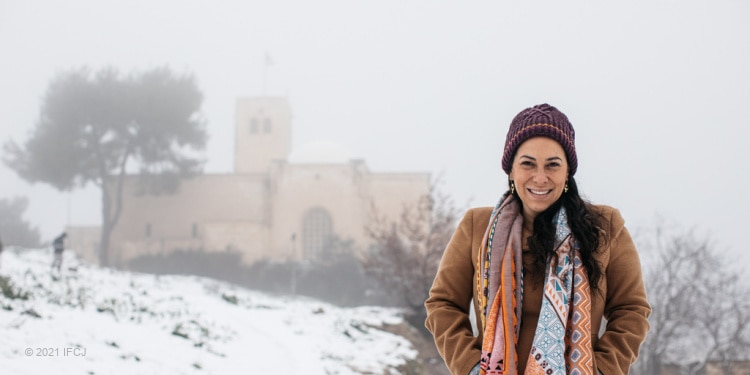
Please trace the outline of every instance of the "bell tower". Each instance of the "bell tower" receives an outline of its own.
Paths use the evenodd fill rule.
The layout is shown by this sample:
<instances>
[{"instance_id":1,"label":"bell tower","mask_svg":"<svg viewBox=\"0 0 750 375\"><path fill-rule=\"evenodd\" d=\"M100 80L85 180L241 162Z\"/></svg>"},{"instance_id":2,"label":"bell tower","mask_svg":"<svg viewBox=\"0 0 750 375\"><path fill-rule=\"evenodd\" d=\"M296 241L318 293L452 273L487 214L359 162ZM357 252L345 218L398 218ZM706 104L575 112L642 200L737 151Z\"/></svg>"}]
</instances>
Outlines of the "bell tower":
<instances>
[{"instance_id":1,"label":"bell tower","mask_svg":"<svg viewBox=\"0 0 750 375\"><path fill-rule=\"evenodd\" d=\"M274 160L286 160L291 150L291 110L288 100L283 97L246 97L237 99L235 118L235 140L234 173L267 173Z\"/></svg>"}]
</instances>

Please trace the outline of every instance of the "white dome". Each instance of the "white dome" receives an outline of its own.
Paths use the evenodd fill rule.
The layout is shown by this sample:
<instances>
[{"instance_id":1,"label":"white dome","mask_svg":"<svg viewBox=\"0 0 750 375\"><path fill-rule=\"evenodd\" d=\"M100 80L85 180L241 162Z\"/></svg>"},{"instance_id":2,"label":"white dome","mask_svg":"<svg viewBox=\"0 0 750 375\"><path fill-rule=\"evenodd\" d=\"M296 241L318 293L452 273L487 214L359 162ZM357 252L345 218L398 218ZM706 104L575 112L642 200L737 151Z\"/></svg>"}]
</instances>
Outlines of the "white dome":
<instances>
[{"instance_id":1,"label":"white dome","mask_svg":"<svg viewBox=\"0 0 750 375\"><path fill-rule=\"evenodd\" d=\"M335 142L318 140L310 142L292 152L289 158L289 163L302 164L341 164L348 163L350 159L348 151L341 145Z\"/></svg>"}]
</instances>

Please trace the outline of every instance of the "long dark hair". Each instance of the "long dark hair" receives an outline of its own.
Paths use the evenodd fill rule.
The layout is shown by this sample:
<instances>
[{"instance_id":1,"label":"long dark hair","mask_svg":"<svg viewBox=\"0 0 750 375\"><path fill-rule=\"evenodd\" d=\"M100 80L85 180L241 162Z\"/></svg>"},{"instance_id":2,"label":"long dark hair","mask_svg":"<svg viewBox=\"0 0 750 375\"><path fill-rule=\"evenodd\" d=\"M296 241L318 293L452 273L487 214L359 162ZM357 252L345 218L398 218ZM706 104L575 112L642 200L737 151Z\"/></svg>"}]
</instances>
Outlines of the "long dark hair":
<instances>
[{"instance_id":1,"label":"long dark hair","mask_svg":"<svg viewBox=\"0 0 750 375\"><path fill-rule=\"evenodd\" d=\"M548 259L553 254L556 228L553 224L553 219L561 206L565 208L567 213L569 226L575 239L579 245L582 262L587 271L591 290L598 291L598 285L603 275L602 267L594 257L594 253L598 251L601 241L608 241L603 235L602 218L592 208L591 204L587 202L580 196L575 179L571 176L568 180L568 190L552 205L546 210L536 216L533 225L533 231L528 243L529 249L534 257L534 275L544 275ZM514 192L517 199L522 203L518 195Z\"/></svg>"}]
</instances>

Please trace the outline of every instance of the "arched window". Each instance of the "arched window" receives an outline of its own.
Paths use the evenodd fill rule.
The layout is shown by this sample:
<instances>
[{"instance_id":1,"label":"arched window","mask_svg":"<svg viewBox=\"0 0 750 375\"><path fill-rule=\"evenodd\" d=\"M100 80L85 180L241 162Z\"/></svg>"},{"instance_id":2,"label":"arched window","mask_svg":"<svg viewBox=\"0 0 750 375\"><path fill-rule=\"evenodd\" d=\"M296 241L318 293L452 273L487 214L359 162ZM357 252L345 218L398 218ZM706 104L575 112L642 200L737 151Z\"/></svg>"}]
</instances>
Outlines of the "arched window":
<instances>
[{"instance_id":1,"label":"arched window","mask_svg":"<svg viewBox=\"0 0 750 375\"><path fill-rule=\"evenodd\" d=\"M258 132L258 122L257 118L252 118L250 121L250 125L249 129L251 134L259 133Z\"/></svg>"},{"instance_id":2,"label":"arched window","mask_svg":"<svg viewBox=\"0 0 750 375\"><path fill-rule=\"evenodd\" d=\"M303 257L307 259L314 259L319 257L324 251L326 246L330 246L330 241L333 233L331 216L326 210L320 207L316 207L308 210L303 217L302 228L302 243Z\"/></svg>"}]
</instances>

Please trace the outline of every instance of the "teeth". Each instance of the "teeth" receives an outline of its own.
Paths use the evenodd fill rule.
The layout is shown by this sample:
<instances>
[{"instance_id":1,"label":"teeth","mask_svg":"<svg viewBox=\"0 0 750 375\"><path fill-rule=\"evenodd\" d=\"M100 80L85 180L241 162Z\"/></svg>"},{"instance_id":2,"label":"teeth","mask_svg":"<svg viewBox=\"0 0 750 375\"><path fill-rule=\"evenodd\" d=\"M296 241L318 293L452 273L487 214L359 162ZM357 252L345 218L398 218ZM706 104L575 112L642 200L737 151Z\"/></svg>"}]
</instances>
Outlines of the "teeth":
<instances>
[{"instance_id":1,"label":"teeth","mask_svg":"<svg viewBox=\"0 0 750 375\"><path fill-rule=\"evenodd\" d=\"M550 191L548 190L541 191L537 190L531 190L530 188L530 192L537 195L543 195L548 193Z\"/></svg>"}]
</instances>

